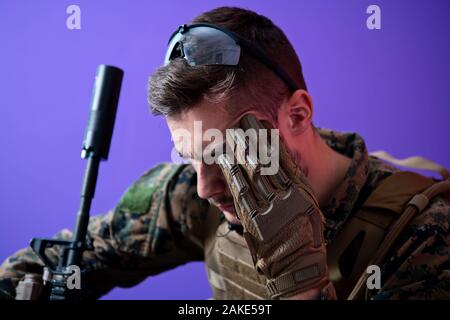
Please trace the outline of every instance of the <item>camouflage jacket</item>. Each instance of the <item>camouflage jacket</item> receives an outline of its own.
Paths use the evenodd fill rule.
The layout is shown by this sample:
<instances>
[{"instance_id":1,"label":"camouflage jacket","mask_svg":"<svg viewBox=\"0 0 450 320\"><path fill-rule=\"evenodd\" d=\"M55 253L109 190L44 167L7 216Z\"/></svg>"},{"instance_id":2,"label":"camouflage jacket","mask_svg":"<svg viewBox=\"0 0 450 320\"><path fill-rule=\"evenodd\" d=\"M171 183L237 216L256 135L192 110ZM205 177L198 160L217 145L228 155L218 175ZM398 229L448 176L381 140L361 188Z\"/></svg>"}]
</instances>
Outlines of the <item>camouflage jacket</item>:
<instances>
[{"instance_id":1,"label":"camouflage jacket","mask_svg":"<svg viewBox=\"0 0 450 320\"><path fill-rule=\"evenodd\" d=\"M206 259L210 253L205 248L205 239L208 234L215 233L223 217L219 217L218 224L206 223L210 208L208 202L199 198L196 192L196 174L191 166L165 163L157 165L137 180L125 193L115 209L106 214L90 217L88 236L93 240L94 251L84 252L83 260L86 270L85 298L98 298L116 286L130 287L151 276L191 261L201 261ZM394 249L382 267L382 287L371 299L450 299L450 202L437 196L430 204L409 226L398 239ZM328 206L322 209L326 222L325 234L327 243L331 243L348 219L352 216L379 183L398 169L368 154L363 139L355 133L341 133L320 129L320 134L330 147L353 159L343 182L338 188ZM17 283L27 273L42 273L42 264L32 250L27 247L6 259L0 268L0 291L14 296ZM69 240L71 233L64 229L55 237ZM58 256L57 250L51 249L55 261Z\"/></svg>"}]
</instances>

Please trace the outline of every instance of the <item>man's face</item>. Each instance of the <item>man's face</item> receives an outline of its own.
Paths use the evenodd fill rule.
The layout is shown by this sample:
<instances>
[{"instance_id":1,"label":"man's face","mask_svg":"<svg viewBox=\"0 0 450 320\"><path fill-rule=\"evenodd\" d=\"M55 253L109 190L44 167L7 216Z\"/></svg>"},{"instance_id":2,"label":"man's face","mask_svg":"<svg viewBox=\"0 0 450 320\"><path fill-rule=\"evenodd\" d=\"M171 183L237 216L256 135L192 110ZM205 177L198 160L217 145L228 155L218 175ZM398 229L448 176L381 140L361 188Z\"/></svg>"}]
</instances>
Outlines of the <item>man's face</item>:
<instances>
[{"instance_id":1,"label":"man's face","mask_svg":"<svg viewBox=\"0 0 450 320\"><path fill-rule=\"evenodd\" d=\"M209 129L217 129L225 136L226 129L237 127L240 119L244 114L253 113L259 118L265 118L255 112L249 112L249 111L233 114L226 112L226 105L202 101L198 105L186 112L178 116L167 118L167 122L173 138L175 147L178 153L184 158L191 160L193 166L197 173L197 191L199 196L219 208L224 214L227 220L234 224L240 224L235 212L233 203L233 199L219 165L205 163L202 153L211 142L198 137L199 131L199 124L201 124L201 136ZM186 132L190 138L186 139Z\"/></svg>"}]
</instances>

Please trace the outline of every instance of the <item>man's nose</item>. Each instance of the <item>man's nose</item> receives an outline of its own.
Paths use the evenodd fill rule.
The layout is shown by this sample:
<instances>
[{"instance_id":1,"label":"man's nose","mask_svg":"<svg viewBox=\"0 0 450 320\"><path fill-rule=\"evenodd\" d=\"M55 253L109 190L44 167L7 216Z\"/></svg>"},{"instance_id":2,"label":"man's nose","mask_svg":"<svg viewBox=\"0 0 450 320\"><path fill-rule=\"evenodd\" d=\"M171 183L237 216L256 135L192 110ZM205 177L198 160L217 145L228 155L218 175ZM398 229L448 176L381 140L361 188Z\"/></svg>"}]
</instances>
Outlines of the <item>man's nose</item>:
<instances>
[{"instance_id":1,"label":"man's nose","mask_svg":"<svg viewBox=\"0 0 450 320\"><path fill-rule=\"evenodd\" d=\"M225 183L222 178L222 173L219 167L211 165L199 164L197 167L197 192L199 196L204 199L208 199L220 194L224 193L226 187Z\"/></svg>"}]
</instances>

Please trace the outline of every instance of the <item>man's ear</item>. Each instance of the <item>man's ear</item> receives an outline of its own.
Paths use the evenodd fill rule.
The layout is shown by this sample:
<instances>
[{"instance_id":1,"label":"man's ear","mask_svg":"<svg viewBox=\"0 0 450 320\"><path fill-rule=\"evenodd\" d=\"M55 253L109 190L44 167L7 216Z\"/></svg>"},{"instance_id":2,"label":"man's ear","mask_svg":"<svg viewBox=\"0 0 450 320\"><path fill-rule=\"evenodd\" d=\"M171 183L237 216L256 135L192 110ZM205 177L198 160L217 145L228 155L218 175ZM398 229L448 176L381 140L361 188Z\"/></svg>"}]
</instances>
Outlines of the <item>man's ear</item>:
<instances>
[{"instance_id":1,"label":"man's ear","mask_svg":"<svg viewBox=\"0 0 450 320\"><path fill-rule=\"evenodd\" d=\"M311 126L313 111L312 101L311 97L307 91L300 89L295 91L285 103L281 111L285 113L284 118L285 116L287 129L291 132L292 135L297 135L302 133Z\"/></svg>"}]
</instances>

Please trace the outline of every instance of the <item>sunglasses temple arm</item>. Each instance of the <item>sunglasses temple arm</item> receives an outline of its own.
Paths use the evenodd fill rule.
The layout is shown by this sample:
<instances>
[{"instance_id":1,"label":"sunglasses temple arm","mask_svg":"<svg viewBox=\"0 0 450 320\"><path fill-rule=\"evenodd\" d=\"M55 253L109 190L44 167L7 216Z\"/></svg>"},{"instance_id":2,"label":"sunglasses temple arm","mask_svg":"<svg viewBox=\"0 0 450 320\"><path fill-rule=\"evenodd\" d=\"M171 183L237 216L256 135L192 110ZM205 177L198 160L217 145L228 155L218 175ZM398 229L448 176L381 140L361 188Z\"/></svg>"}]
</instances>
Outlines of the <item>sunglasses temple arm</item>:
<instances>
[{"instance_id":1,"label":"sunglasses temple arm","mask_svg":"<svg viewBox=\"0 0 450 320\"><path fill-rule=\"evenodd\" d=\"M238 44L243 47L245 47L245 51L252 55L264 64L285 82L291 92L293 92L299 89L298 85L297 85L287 73L270 59L268 57L262 50L258 48L253 45L248 44L247 42L240 39Z\"/></svg>"}]
</instances>

